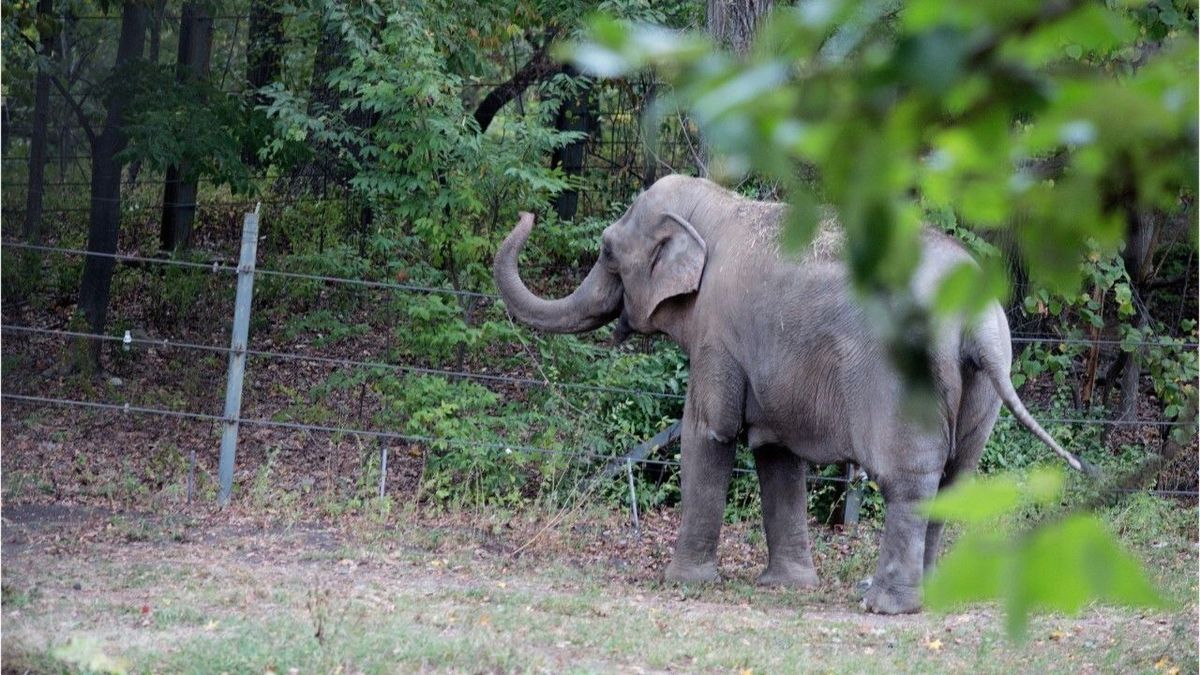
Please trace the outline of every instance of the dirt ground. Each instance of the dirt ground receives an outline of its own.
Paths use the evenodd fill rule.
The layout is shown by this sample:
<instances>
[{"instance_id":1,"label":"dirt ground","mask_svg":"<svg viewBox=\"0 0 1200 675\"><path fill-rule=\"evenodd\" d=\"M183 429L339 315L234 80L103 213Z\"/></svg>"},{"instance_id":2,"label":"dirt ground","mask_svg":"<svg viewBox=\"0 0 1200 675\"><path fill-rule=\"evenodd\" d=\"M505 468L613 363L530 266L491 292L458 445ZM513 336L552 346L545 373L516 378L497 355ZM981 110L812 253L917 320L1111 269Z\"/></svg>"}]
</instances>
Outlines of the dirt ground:
<instances>
[{"instance_id":1,"label":"dirt ground","mask_svg":"<svg viewBox=\"0 0 1200 675\"><path fill-rule=\"evenodd\" d=\"M814 550L824 583L813 591L766 590L751 584L766 555L755 526L728 527L721 548L721 565L728 582L704 588L676 588L658 582L676 513L650 513L639 534L615 519L582 512L563 519L492 519L483 514L447 516L408 514L350 519L335 526L266 520L234 510L153 515L51 505L3 507L3 671L9 673L91 669L103 672L840 672L1196 672L1196 603L1171 612L1147 613L1095 608L1078 617L1038 617L1025 643L1007 641L998 609L982 605L957 614L884 617L865 614L857 608L853 583L873 565L876 532L835 532L819 527Z\"/></svg>"}]
</instances>

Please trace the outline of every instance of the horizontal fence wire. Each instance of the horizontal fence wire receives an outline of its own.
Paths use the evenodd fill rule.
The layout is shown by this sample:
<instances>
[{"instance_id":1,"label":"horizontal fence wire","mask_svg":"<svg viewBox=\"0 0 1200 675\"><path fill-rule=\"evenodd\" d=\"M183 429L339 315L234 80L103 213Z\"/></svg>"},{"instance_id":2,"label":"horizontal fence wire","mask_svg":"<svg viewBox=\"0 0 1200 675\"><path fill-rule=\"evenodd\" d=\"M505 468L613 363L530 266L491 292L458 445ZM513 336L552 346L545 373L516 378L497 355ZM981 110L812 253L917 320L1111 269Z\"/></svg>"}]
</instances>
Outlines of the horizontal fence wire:
<instances>
[{"instance_id":1,"label":"horizontal fence wire","mask_svg":"<svg viewBox=\"0 0 1200 675\"><path fill-rule=\"evenodd\" d=\"M323 197L310 196L301 198L255 199L248 199L244 201L228 200L216 202L179 203L174 205L184 207L213 207L217 206L246 208L253 207L257 202L267 206L278 205L291 205L307 203L342 202L347 200L343 197ZM146 204L130 204L128 197L122 198L110 198L80 197L81 201L97 201L109 203L123 203L122 209L127 212L138 212L162 209L162 202L157 202ZM89 213L93 210L87 206L78 207L43 207L42 213ZM3 205L3 210L9 212L23 212L27 207L23 204Z\"/></svg>"},{"instance_id":2,"label":"horizontal fence wire","mask_svg":"<svg viewBox=\"0 0 1200 675\"><path fill-rule=\"evenodd\" d=\"M626 456L598 452L591 450L559 450L526 445L463 439L441 438L377 430L371 430L243 417L229 420L220 415L120 404L45 397L6 393L0 393L0 398L21 403L64 406L127 413L154 415L181 419L219 423L236 421L244 425L321 433L355 435L412 443L435 445L439 443L459 447L476 447L508 454L516 453L550 455L581 459L613 461L627 461ZM637 459L627 458L639 464L680 467L680 462L645 458ZM843 477L811 476L809 482L849 482ZM754 473L750 470L736 468L736 473Z\"/></svg>"},{"instance_id":3,"label":"horizontal fence wire","mask_svg":"<svg viewBox=\"0 0 1200 675\"><path fill-rule=\"evenodd\" d=\"M341 277L270 269L256 268L255 275L318 281L408 292L435 293L490 300L501 300L501 295L449 288ZM236 272L236 267L216 261L212 263L200 263L163 257L142 256L130 254L93 252L82 249L34 245L21 242L3 241L0 245L6 248L63 254L107 258L122 261L171 265L222 272ZM1124 340L1099 338L1093 339L1015 333L1010 337L1013 343L1029 344L1038 343L1140 347L1151 346L1188 349L1200 349L1200 343L1171 338L1156 340Z\"/></svg>"},{"instance_id":4,"label":"horizontal fence wire","mask_svg":"<svg viewBox=\"0 0 1200 675\"><path fill-rule=\"evenodd\" d=\"M254 272L256 276L270 276L336 283L409 292L435 293L492 300L500 299L499 295L439 287L432 287L410 284L309 274L287 271L256 268ZM0 242L0 246L7 248L112 259L118 261L170 265L221 272L237 272L237 267L217 261L208 264L162 257L141 256L129 254L92 252L86 250L25 244L17 242L6 241Z\"/></svg>"},{"instance_id":5,"label":"horizontal fence wire","mask_svg":"<svg viewBox=\"0 0 1200 675\"><path fill-rule=\"evenodd\" d=\"M439 444L461 447L475 447L507 454L517 453L567 457L574 459L603 460L609 462L632 462L642 465L681 468L679 461L644 458L639 459L588 450L562 450L525 445L467 439L437 438L421 435L262 419L240 417L235 420L244 425L320 433L354 435L408 443ZM119 404L4 393L0 393L0 398L19 403L62 406L115 412L154 415L186 420L219 423L231 421L219 415ZM1200 497L1200 491L1172 489L1120 489L1121 493L1147 493L1161 496L1184 497ZM806 483L855 483L854 479L838 476L827 476L806 474ZM733 474L756 475L754 470L734 467Z\"/></svg>"},{"instance_id":6,"label":"horizontal fence wire","mask_svg":"<svg viewBox=\"0 0 1200 675\"><path fill-rule=\"evenodd\" d=\"M459 379L467 379L494 382L525 387L538 387L632 396L643 396L683 401L684 396L665 392L655 392L581 383L559 382L484 373L478 373L396 364L252 349L247 348L242 352L250 356L287 360L306 361L331 365L378 369ZM126 343L123 336L103 335L74 331L5 324L0 324L0 331L36 334ZM236 351L229 347L192 343L167 339L135 338L131 336L128 343L165 348L176 348L223 353Z\"/></svg>"},{"instance_id":7,"label":"horizontal fence wire","mask_svg":"<svg viewBox=\"0 0 1200 675\"><path fill-rule=\"evenodd\" d=\"M1200 343L1179 341L1172 338L1157 340L1126 340L1103 338L1092 339L1021 334L1013 334L1010 339L1013 343L1028 344L1046 343L1091 346L1130 346L1139 347L1148 346L1175 347L1189 349L1196 349L1200 347Z\"/></svg>"},{"instance_id":8,"label":"horizontal fence wire","mask_svg":"<svg viewBox=\"0 0 1200 675\"><path fill-rule=\"evenodd\" d=\"M538 387L632 396L642 396L674 400L685 400L685 395L579 383L563 383L501 375L442 369L283 352L249 349L244 349L246 355L284 360L306 361L331 365L378 369L459 379L467 379L494 382L524 387ZM1150 427L1180 427L1193 426L1192 422L1138 419L1060 418L1036 416L1041 423L1050 424ZM0 332L35 334L126 343L124 336L108 335L96 335L84 332L6 324L0 324ZM162 338L135 338L131 336L127 343L166 348L178 348L228 354L234 350L229 347L192 343ZM1000 418L1017 422L1009 413Z\"/></svg>"}]
</instances>

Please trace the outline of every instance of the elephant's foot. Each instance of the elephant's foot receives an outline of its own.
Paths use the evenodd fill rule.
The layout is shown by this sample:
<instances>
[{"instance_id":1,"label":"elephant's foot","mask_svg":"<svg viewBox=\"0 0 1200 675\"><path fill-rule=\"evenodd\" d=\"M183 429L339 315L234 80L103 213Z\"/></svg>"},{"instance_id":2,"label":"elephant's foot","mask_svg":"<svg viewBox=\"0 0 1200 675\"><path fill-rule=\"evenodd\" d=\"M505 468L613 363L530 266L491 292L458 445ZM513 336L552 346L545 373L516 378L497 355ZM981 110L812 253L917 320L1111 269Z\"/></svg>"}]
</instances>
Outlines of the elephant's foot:
<instances>
[{"instance_id":1,"label":"elephant's foot","mask_svg":"<svg viewBox=\"0 0 1200 675\"><path fill-rule=\"evenodd\" d=\"M862 601L862 606L869 612L881 614L901 614L918 613L921 609L920 587L892 586L876 582L867 589Z\"/></svg>"},{"instance_id":2,"label":"elephant's foot","mask_svg":"<svg viewBox=\"0 0 1200 675\"><path fill-rule=\"evenodd\" d=\"M699 564L686 564L674 558L665 571L665 580L668 582L686 584L714 583L720 580L715 561Z\"/></svg>"},{"instance_id":3,"label":"elephant's foot","mask_svg":"<svg viewBox=\"0 0 1200 675\"><path fill-rule=\"evenodd\" d=\"M787 565L778 564L770 566L757 578L757 584L765 586L777 586L795 588L816 588L819 584L819 580L815 570L811 567L806 567L799 565Z\"/></svg>"}]
</instances>

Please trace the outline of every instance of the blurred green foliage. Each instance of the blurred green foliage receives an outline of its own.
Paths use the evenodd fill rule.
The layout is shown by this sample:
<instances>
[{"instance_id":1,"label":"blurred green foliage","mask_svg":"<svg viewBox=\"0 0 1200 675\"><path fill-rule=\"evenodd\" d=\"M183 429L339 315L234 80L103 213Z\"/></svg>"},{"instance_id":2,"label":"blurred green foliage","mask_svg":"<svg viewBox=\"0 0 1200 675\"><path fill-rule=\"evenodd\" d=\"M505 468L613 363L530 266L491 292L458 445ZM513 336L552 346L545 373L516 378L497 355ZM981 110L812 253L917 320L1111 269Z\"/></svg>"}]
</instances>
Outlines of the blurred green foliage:
<instances>
[{"instance_id":1,"label":"blurred green foliage","mask_svg":"<svg viewBox=\"0 0 1200 675\"><path fill-rule=\"evenodd\" d=\"M996 526L997 520L1016 511L1024 502L1048 507L1061 500L1064 480L1060 469L1043 469L1030 473L1022 483L1008 475L969 480L954 486L927 504L926 512L930 517L962 524L964 529L955 545L925 581L925 603L934 610L949 610L967 602L999 600L1006 609L1009 636L1023 639L1030 614L1038 610L1076 614L1095 600L1136 607L1164 608L1165 602L1146 578L1137 561L1116 542L1111 531L1094 515L1075 513L1044 519L1033 529L1013 533Z\"/></svg>"},{"instance_id":2,"label":"blurred green foliage","mask_svg":"<svg viewBox=\"0 0 1200 675\"><path fill-rule=\"evenodd\" d=\"M1081 280L1078 264L1093 251L1113 253L1138 213L1148 209L1178 210L1182 200L1194 199L1197 161L1197 90L1195 4L1190 2L953 3L942 0L913 0L909 2L816 0L778 9L764 21L749 59L740 59L713 47L709 37L597 16L583 41L560 50L583 70L607 77L624 76L650 66L675 87L670 104L687 110L718 154L713 169L719 180L755 172L784 187L791 207L785 243L795 249L807 242L818 222L818 204L832 205L847 234L846 262L863 299L891 328L897 361L917 389L927 385L924 347L901 338L930 319L909 300L908 275L916 264L919 233L930 209L949 209L974 229L1009 229L1031 277L1050 292L1075 293ZM942 312L976 309L1008 289L994 265L961 268L944 280L935 309Z\"/></svg>"}]
</instances>

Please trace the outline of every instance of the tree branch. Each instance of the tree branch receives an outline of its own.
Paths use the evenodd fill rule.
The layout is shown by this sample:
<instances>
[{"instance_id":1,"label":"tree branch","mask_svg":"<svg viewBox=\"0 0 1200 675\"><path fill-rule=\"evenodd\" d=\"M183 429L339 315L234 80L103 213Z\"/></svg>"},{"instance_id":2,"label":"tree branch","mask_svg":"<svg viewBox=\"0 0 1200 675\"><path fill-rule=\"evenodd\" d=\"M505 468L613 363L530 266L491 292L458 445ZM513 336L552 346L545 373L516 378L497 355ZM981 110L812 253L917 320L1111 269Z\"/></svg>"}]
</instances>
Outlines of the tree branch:
<instances>
[{"instance_id":1,"label":"tree branch","mask_svg":"<svg viewBox=\"0 0 1200 675\"><path fill-rule=\"evenodd\" d=\"M90 144L94 146L96 138L95 133L87 119L84 112L79 104L56 76L52 74L48 74L51 81L71 106L74 111L83 130L87 136ZM27 35L20 34L22 38L35 54L41 53L38 45L31 40Z\"/></svg>"},{"instance_id":2,"label":"tree branch","mask_svg":"<svg viewBox=\"0 0 1200 675\"><path fill-rule=\"evenodd\" d=\"M476 108L473 115L478 125L481 134L485 132L498 112L510 101L531 85L547 78L558 70L558 66L549 56L549 45L557 33L557 29L548 29L544 35L543 43L525 64L508 80L491 91Z\"/></svg>"},{"instance_id":3,"label":"tree branch","mask_svg":"<svg viewBox=\"0 0 1200 675\"><path fill-rule=\"evenodd\" d=\"M85 113L80 105L56 76L51 75L50 79L74 111L81 127L88 139L90 145L94 146L96 142L96 135L87 118Z\"/></svg>"}]
</instances>

